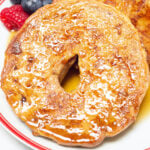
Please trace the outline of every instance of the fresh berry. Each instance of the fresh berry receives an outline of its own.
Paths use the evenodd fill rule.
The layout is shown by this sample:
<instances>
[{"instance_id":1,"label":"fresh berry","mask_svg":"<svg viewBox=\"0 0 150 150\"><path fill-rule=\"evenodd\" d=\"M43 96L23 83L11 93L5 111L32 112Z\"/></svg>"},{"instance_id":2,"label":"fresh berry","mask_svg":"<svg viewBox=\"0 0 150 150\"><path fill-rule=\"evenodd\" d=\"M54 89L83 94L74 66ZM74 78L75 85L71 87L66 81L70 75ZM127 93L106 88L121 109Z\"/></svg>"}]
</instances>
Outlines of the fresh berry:
<instances>
[{"instance_id":1,"label":"fresh berry","mask_svg":"<svg viewBox=\"0 0 150 150\"><path fill-rule=\"evenodd\" d=\"M12 0L10 1L14 4L21 4L21 0Z\"/></svg>"},{"instance_id":2,"label":"fresh berry","mask_svg":"<svg viewBox=\"0 0 150 150\"><path fill-rule=\"evenodd\" d=\"M21 3L22 6L24 10L25 11L30 14L34 12L38 9L43 6L42 0L22 0Z\"/></svg>"},{"instance_id":3,"label":"fresh berry","mask_svg":"<svg viewBox=\"0 0 150 150\"><path fill-rule=\"evenodd\" d=\"M26 12L25 13L21 5L14 5L8 8L4 8L0 13L0 20L3 22L7 29L12 30L17 30L21 28L25 21L29 16Z\"/></svg>"},{"instance_id":4,"label":"fresh berry","mask_svg":"<svg viewBox=\"0 0 150 150\"><path fill-rule=\"evenodd\" d=\"M53 3L52 2L52 0L43 0L43 6L49 4Z\"/></svg>"},{"instance_id":5,"label":"fresh berry","mask_svg":"<svg viewBox=\"0 0 150 150\"><path fill-rule=\"evenodd\" d=\"M21 4L24 10L25 11L30 14L31 14L41 7L47 4L51 4L52 2L52 0L21 0Z\"/></svg>"}]
</instances>

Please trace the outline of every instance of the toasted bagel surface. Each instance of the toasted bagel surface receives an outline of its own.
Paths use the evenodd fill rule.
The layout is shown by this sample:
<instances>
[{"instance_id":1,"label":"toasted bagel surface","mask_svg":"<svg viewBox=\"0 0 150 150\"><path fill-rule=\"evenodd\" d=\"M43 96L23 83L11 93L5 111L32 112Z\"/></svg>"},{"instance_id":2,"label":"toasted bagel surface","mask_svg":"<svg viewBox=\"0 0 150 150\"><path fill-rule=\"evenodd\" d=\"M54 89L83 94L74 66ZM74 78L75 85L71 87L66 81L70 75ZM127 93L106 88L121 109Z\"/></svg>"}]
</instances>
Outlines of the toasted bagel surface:
<instances>
[{"instance_id":1,"label":"toasted bagel surface","mask_svg":"<svg viewBox=\"0 0 150 150\"><path fill-rule=\"evenodd\" d=\"M59 143L64 145L93 147L102 142L105 137L110 137L115 135L122 131L127 127L135 120L139 110L140 105L146 92L148 85L149 72L145 52L141 45L137 31L125 16L112 7L93 0L72 0L70 1L57 2L51 5L48 5L40 9L30 17L8 47L5 58L5 65L2 74L2 88L6 95L9 103L17 115L32 129L34 134L44 136L54 140ZM80 72L80 82L78 88L72 93L68 93L61 87L60 83L64 77L67 71L74 63L78 56L78 64Z\"/></svg>"},{"instance_id":2,"label":"toasted bagel surface","mask_svg":"<svg viewBox=\"0 0 150 150\"><path fill-rule=\"evenodd\" d=\"M141 41L144 45L145 48L147 52L147 57L149 64L150 62L150 0L121 0L123 1L117 0L97 0L107 4L113 6L122 12L129 17L134 26L136 27L139 33L141 40Z\"/></svg>"},{"instance_id":3,"label":"toasted bagel surface","mask_svg":"<svg viewBox=\"0 0 150 150\"><path fill-rule=\"evenodd\" d=\"M133 25L135 26L139 33L141 40L141 41L144 45L145 50L146 48L147 55L147 59L150 64L150 0L121 0L123 1L117 0L97 0L107 4L113 6L122 12L129 17Z\"/></svg>"},{"instance_id":4,"label":"toasted bagel surface","mask_svg":"<svg viewBox=\"0 0 150 150\"><path fill-rule=\"evenodd\" d=\"M150 0L96 0L102 2L105 4L111 5L112 6L116 8L120 11L124 13L125 15L129 17L133 25L135 26L139 33L141 41L144 45L144 47L147 53L147 59L150 64ZM57 2L62 0L53 0L53 2Z\"/></svg>"}]
</instances>

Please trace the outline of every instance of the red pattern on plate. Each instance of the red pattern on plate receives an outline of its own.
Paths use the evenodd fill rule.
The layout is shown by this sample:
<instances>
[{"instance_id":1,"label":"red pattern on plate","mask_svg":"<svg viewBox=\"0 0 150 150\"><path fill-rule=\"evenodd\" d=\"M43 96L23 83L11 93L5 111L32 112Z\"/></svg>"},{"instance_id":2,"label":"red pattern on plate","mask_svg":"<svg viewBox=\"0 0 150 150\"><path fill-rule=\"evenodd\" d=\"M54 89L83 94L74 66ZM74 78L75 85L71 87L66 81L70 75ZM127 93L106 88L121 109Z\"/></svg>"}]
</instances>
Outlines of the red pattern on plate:
<instances>
[{"instance_id":1,"label":"red pattern on plate","mask_svg":"<svg viewBox=\"0 0 150 150\"><path fill-rule=\"evenodd\" d=\"M50 150L50 149L44 146L43 146L32 140L26 136L18 130L11 124L7 121L5 117L0 113L0 121L2 124L4 126L12 133L17 137L22 140L22 141L35 148L39 150ZM4 1L6 0L0 0L0 6Z\"/></svg>"},{"instance_id":2,"label":"red pattern on plate","mask_svg":"<svg viewBox=\"0 0 150 150\"><path fill-rule=\"evenodd\" d=\"M12 133L17 137L29 145L39 150L52 150L48 148L44 146L43 146L32 140L26 136L18 130L11 124L7 121L5 117L0 113L0 122Z\"/></svg>"}]
</instances>

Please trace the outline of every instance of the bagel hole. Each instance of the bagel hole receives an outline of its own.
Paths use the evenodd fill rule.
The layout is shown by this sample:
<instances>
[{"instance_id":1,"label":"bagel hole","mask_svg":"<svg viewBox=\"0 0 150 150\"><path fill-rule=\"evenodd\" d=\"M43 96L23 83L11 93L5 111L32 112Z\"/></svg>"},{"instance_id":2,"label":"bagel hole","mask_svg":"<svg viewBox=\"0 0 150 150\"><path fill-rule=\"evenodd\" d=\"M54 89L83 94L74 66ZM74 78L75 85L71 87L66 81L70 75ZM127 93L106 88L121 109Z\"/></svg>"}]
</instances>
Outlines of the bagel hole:
<instances>
[{"instance_id":1,"label":"bagel hole","mask_svg":"<svg viewBox=\"0 0 150 150\"><path fill-rule=\"evenodd\" d=\"M71 93L76 90L80 82L80 73L78 63L78 56L76 56L76 60L74 64L70 67L67 73L63 79L61 83L61 85L64 89L66 92Z\"/></svg>"}]
</instances>

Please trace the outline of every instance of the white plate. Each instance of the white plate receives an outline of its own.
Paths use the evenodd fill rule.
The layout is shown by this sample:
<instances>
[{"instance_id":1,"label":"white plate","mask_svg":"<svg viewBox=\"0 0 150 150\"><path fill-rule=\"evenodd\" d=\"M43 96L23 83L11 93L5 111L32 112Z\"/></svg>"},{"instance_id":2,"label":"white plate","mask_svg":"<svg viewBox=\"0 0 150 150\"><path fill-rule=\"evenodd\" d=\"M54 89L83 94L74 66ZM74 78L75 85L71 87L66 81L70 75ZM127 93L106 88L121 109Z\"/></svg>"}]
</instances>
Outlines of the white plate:
<instances>
[{"instance_id":1,"label":"white plate","mask_svg":"<svg viewBox=\"0 0 150 150\"><path fill-rule=\"evenodd\" d=\"M51 149L55 150L62 149L60 150L79 149L84 149L75 147L74 148L61 146L50 140L41 137L37 137L33 136L31 130L16 116L7 102L4 94L0 88L0 98L1 96L0 105L0 118L1 124L5 129L11 133L20 140L20 141L34 149L46 150ZM133 125L131 126L126 130L124 132L113 138L111 138L105 139L103 143L97 147L92 149L99 150L128 150L145 150L149 148L150 148L150 115L148 116L149 115L142 120L138 121ZM4 53L6 49L9 33L0 21L0 53L1 51L0 58L0 73L1 71L3 66L4 58ZM7 0L0 6L0 10L11 5L9 0ZM0 0L0 4L2 0Z\"/></svg>"}]
</instances>

